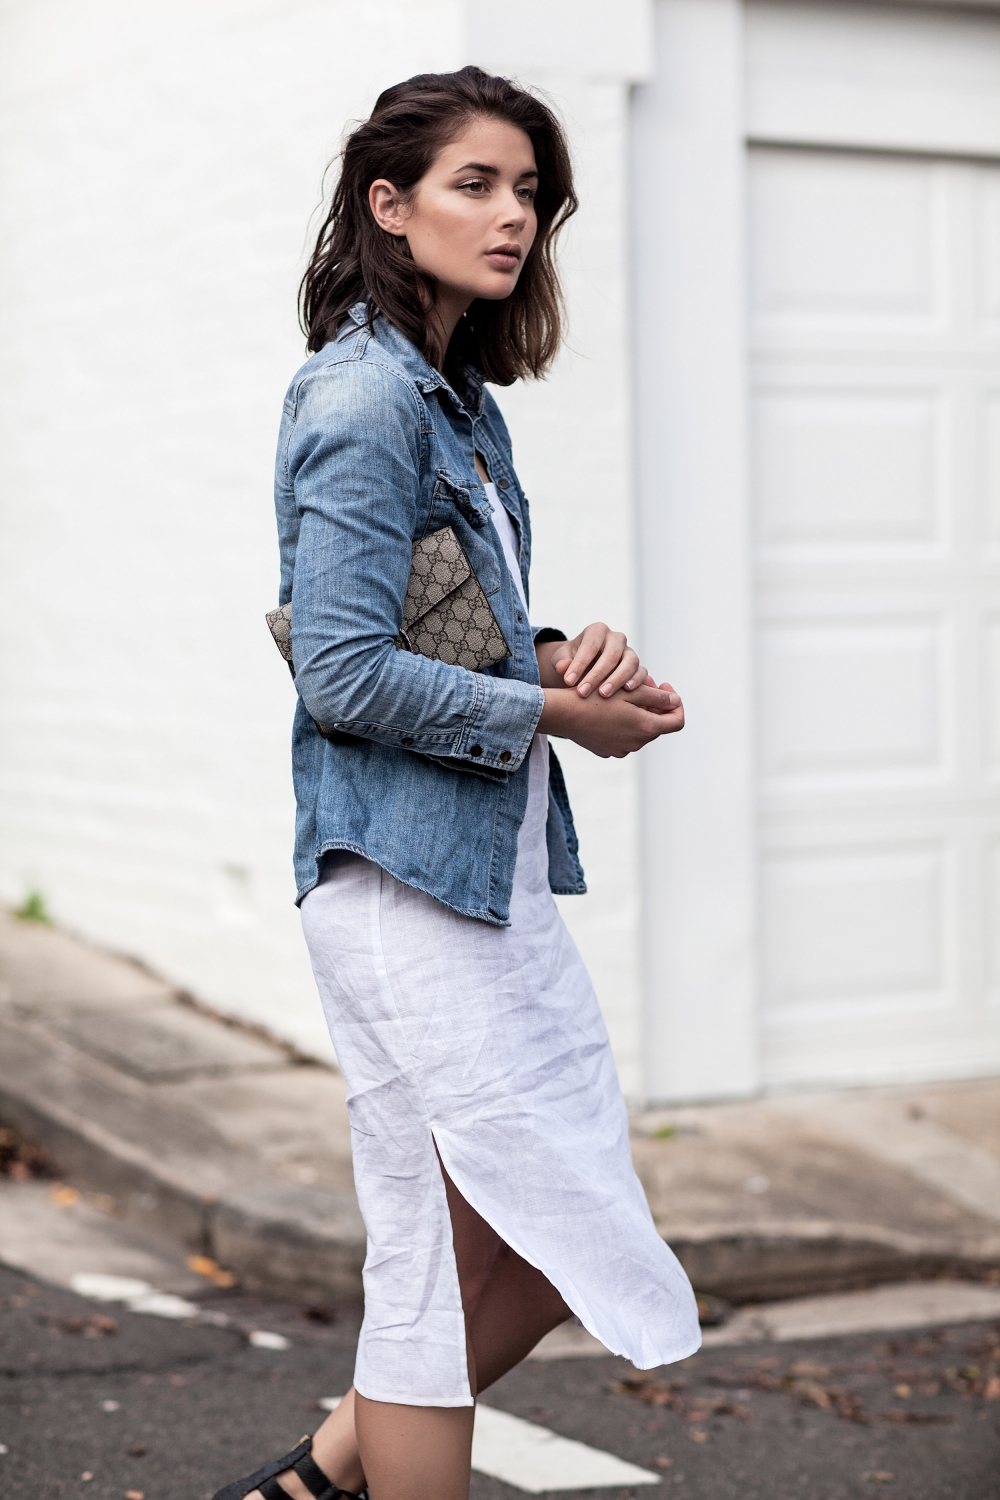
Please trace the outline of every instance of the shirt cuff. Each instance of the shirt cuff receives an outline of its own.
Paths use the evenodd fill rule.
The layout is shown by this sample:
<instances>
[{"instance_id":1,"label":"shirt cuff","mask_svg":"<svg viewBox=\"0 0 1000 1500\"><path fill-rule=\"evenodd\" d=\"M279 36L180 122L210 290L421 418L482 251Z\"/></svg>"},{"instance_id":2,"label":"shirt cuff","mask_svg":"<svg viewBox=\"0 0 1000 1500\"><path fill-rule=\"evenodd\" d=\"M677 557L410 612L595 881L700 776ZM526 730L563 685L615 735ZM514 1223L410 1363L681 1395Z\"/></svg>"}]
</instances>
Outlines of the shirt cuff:
<instances>
[{"instance_id":1,"label":"shirt cuff","mask_svg":"<svg viewBox=\"0 0 1000 1500\"><path fill-rule=\"evenodd\" d=\"M542 687L516 679L499 679L477 675L477 699L453 754L462 759L468 759L483 767L511 773L518 770L528 752L545 703Z\"/></svg>"}]
</instances>

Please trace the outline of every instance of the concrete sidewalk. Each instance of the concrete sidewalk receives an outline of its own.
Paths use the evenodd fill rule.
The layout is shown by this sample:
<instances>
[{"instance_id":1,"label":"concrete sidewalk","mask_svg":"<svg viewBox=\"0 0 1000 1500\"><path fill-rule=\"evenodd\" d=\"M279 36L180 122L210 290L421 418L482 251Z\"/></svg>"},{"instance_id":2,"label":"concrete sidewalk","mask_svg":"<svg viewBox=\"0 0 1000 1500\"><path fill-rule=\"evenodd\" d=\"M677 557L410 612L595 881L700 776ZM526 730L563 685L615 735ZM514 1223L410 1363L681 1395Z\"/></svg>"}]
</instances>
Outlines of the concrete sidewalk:
<instances>
[{"instance_id":1,"label":"concrete sidewalk","mask_svg":"<svg viewBox=\"0 0 1000 1500\"><path fill-rule=\"evenodd\" d=\"M365 1234L353 1191L343 1080L338 1073L198 1008L135 964L96 950L56 930L18 920L0 913L0 1119L49 1150L61 1173L77 1185L108 1195L123 1221L235 1270L246 1284L307 1296L359 1296ZM1000 1079L957 1084L790 1095L749 1103L687 1107L642 1114L635 1118L633 1154L657 1222L699 1289L738 1302L772 1300L920 1276L955 1275L1000 1281Z\"/></svg>"}]
</instances>

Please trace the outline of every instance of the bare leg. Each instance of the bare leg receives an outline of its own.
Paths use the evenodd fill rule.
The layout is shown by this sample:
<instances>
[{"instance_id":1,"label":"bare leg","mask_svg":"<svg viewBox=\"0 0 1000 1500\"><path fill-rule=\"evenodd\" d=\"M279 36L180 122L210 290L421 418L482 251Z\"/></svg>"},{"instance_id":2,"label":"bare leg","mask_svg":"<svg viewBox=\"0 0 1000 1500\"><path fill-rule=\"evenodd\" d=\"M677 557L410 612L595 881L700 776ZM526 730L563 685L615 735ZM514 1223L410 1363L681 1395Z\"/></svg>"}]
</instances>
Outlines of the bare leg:
<instances>
[{"instance_id":1,"label":"bare leg","mask_svg":"<svg viewBox=\"0 0 1000 1500\"><path fill-rule=\"evenodd\" d=\"M358 1393L355 1408L355 1422L358 1444L373 1500L468 1500L474 1411L474 1406L450 1408L406 1405L369 1400Z\"/></svg>"},{"instance_id":2,"label":"bare leg","mask_svg":"<svg viewBox=\"0 0 1000 1500\"><path fill-rule=\"evenodd\" d=\"M469 1383L474 1395L487 1388L526 1356L544 1334L571 1316L571 1311L546 1277L514 1252L460 1194L442 1165L449 1205L469 1347Z\"/></svg>"},{"instance_id":3,"label":"bare leg","mask_svg":"<svg viewBox=\"0 0 1000 1500\"><path fill-rule=\"evenodd\" d=\"M442 1408L371 1401L352 1390L314 1435L313 1453L318 1465L339 1487L357 1493L368 1483L374 1500L468 1500L474 1407ZM466 1322L470 1388L474 1396L523 1359L543 1335L572 1315L562 1298L543 1275L512 1251L460 1194L442 1166L451 1217L457 1269ZM287 1471L278 1478L293 1500L312 1500L305 1487L295 1474ZM260 1500L257 1490L247 1500Z\"/></svg>"}]
</instances>

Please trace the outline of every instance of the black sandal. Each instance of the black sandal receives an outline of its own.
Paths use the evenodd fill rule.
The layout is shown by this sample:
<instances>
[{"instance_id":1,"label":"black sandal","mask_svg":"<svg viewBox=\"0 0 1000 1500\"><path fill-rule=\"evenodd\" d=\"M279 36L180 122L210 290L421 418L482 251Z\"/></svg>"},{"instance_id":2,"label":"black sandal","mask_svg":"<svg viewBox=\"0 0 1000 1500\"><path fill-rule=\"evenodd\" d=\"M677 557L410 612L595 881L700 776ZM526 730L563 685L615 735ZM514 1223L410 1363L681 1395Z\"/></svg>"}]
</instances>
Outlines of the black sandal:
<instances>
[{"instance_id":1,"label":"black sandal","mask_svg":"<svg viewBox=\"0 0 1000 1500\"><path fill-rule=\"evenodd\" d=\"M311 1455L312 1437L307 1436L289 1453L282 1458L265 1465L250 1476L233 1482L218 1491L212 1500L240 1500L255 1489L260 1491L265 1500L290 1500L288 1493L278 1482L276 1475L293 1469L316 1500L368 1500L367 1489L358 1497L336 1486L319 1467Z\"/></svg>"}]
</instances>

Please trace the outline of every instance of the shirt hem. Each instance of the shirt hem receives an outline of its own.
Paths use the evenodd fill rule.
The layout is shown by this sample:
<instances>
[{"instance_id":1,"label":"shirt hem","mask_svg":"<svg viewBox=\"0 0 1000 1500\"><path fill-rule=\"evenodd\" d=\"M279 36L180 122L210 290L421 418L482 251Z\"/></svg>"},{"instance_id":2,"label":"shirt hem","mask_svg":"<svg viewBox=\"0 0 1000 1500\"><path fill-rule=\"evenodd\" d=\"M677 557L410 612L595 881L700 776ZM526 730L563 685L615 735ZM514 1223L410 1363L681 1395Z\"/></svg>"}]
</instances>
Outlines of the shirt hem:
<instances>
[{"instance_id":1,"label":"shirt hem","mask_svg":"<svg viewBox=\"0 0 1000 1500\"><path fill-rule=\"evenodd\" d=\"M453 1396L418 1396L408 1392L404 1394L384 1392L362 1387L362 1383L355 1378L354 1383L355 1390L366 1399L391 1404L426 1407L458 1408L475 1406L475 1401L471 1394L459 1397Z\"/></svg>"},{"instance_id":2,"label":"shirt hem","mask_svg":"<svg viewBox=\"0 0 1000 1500\"><path fill-rule=\"evenodd\" d=\"M317 849L315 855L316 877L297 889L295 905L300 906L305 897L318 885L320 876L319 871L320 862L325 854L339 850L354 853L370 861L402 884L425 894L460 915L485 922L492 926L510 927L509 916L500 916L486 909L462 907L450 901L413 879L408 879L374 856L362 846L347 840L329 840Z\"/></svg>"}]
</instances>

